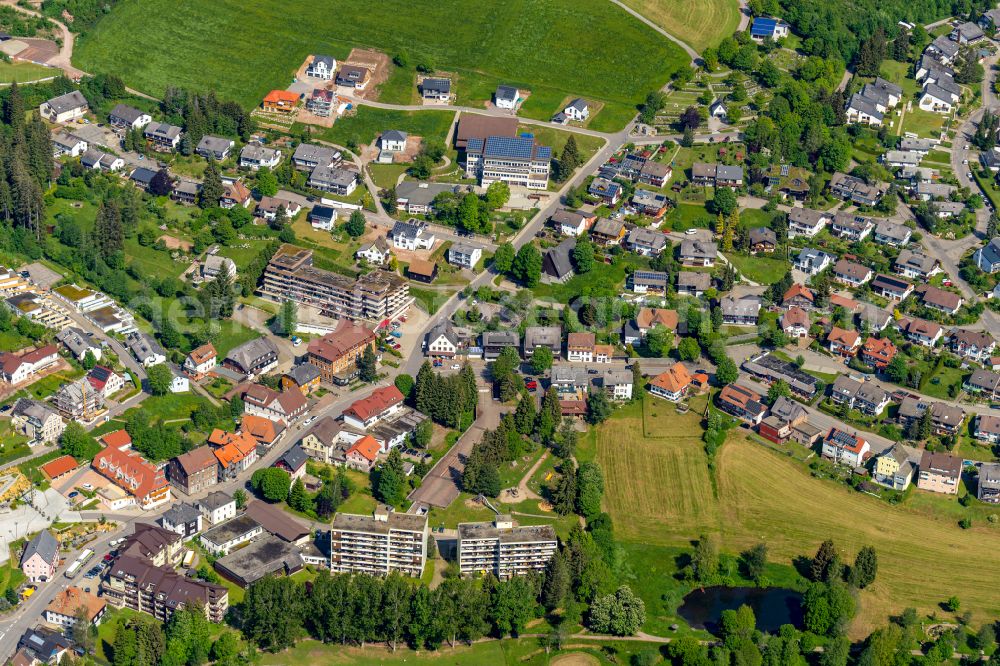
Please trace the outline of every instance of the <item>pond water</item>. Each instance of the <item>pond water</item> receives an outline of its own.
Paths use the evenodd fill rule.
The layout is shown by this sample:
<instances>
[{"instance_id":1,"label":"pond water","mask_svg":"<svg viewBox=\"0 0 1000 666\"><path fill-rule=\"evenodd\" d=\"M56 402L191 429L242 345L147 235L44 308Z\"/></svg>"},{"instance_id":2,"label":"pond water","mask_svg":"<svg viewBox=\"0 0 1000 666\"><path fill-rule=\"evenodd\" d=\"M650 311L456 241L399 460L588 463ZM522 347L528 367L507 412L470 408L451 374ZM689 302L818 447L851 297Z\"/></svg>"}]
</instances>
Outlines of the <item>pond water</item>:
<instances>
[{"instance_id":1,"label":"pond water","mask_svg":"<svg viewBox=\"0 0 1000 666\"><path fill-rule=\"evenodd\" d=\"M687 595L677 613L694 628L707 630L713 633L717 632L722 612L730 609L734 610L745 604L751 607L755 615L758 630L775 633L783 624L791 624L801 629L803 620L801 604L802 594L794 590L782 588L729 587L717 586L695 590Z\"/></svg>"}]
</instances>

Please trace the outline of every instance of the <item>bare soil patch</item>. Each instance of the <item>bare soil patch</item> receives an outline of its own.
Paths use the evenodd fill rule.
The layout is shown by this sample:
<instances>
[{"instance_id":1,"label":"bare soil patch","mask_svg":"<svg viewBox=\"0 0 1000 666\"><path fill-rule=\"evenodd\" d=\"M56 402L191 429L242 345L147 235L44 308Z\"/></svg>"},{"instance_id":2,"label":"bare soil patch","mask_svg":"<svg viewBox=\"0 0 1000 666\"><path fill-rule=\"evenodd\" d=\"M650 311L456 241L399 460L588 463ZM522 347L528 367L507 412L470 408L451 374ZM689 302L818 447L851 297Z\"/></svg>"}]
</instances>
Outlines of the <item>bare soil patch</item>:
<instances>
[{"instance_id":1,"label":"bare soil patch","mask_svg":"<svg viewBox=\"0 0 1000 666\"><path fill-rule=\"evenodd\" d=\"M601 663L597 658L590 654L582 653L571 653L559 655L549 660L550 666L591 666Z\"/></svg>"},{"instance_id":2,"label":"bare soil patch","mask_svg":"<svg viewBox=\"0 0 1000 666\"><path fill-rule=\"evenodd\" d=\"M371 77L364 91L355 91L355 96L367 99L373 99L377 98L379 86L389 77L391 61L388 55L377 50L353 48L344 63L345 64L368 68L371 73Z\"/></svg>"}]
</instances>

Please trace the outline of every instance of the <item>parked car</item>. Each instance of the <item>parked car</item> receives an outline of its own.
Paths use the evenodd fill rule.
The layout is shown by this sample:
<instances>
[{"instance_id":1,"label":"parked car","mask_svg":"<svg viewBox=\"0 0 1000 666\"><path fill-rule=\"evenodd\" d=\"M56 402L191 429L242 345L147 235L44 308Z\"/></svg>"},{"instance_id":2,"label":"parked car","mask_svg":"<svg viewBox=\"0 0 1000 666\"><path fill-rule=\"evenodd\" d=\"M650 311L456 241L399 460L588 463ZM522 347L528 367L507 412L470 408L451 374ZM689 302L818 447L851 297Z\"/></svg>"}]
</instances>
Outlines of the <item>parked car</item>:
<instances>
[{"instance_id":1,"label":"parked car","mask_svg":"<svg viewBox=\"0 0 1000 666\"><path fill-rule=\"evenodd\" d=\"M459 370L461 369L461 365L456 363L457 364L452 364L451 367L452 370Z\"/></svg>"}]
</instances>

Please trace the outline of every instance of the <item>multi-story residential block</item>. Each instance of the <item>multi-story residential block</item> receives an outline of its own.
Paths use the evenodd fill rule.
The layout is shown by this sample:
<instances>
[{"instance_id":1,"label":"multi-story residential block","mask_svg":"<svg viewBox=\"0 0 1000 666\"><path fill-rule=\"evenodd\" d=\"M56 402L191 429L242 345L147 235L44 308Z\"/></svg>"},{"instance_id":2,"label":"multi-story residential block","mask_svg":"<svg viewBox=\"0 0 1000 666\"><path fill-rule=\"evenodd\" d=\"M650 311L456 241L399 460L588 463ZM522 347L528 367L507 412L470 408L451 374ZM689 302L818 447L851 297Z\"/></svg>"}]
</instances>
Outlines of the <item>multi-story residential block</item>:
<instances>
[{"instance_id":1,"label":"multi-story residential block","mask_svg":"<svg viewBox=\"0 0 1000 666\"><path fill-rule=\"evenodd\" d=\"M109 114L109 125L117 132L140 129L152 121L151 116L138 109L128 105L122 104L117 104Z\"/></svg>"},{"instance_id":2,"label":"multi-story residential block","mask_svg":"<svg viewBox=\"0 0 1000 666\"><path fill-rule=\"evenodd\" d=\"M300 391L287 391L279 392L259 384L252 384L243 394L246 414L263 417L276 422L282 422L287 425L304 414L308 406L307 400Z\"/></svg>"},{"instance_id":3,"label":"multi-story residential block","mask_svg":"<svg viewBox=\"0 0 1000 666\"><path fill-rule=\"evenodd\" d=\"M474 269L482 257L482 248L465 242L456 242L448 249L448 262L461 268Z\"/></svg>"},{"instance_id":4,"label":"multi-story residential block","mask_svg":"<svg viewBox=\"0 0 1000 666\"><path fill-rule=\"evenodd\" d=\"M311 188L341 196L348 196L357 188L359 180L357 172L339 167L317 166L311 173L307 184Z\"/></svg>"},{"instance_id":5,"label":"multi-story residential block","mask_svg":"<svg viewBox=\"0 0 1000 666\"><path fill-rule=\"evenodd\" d=\"M610 370L605 372L602 381L602 386L608 394L613 400L631 400L633 394L634 382L634 378L631 371L623 370Z\"/></svg>"},{"instance_id":6,"label":"multi-story residential block","mask_svg":"<svg viewBox=\"0 0 1000 666\"><path fill-rule=\"evenodd\" d=\"M316 168L320 166L330 167L340 163L342 155L340 151L330 147L305 143L301 143L296 148L292 156L293 165L298 169L312 172Z\"/></svg>"},{"instance_id":7,"label":"multi-story residential block","mask_svg":"<svg viewBox=\"0 0 1000 666\"><path fill-rule=\"evenodd\" d=\"M957 494L961 479L962 459L948 454L924 451L920 461L917 485L919 489L945 494Z\"/></svg>"},{"instance_id":8,"label":"multi-story residential block","mask_svg":"<svg viewBox=\"0 0 1000 666\"><path fill-rule=\"evenodd\" d=\"M832 217L829 213L807 208L793 207L788 214L788 235L793 238L801 236L810 237L816 236L828 223L832 221Z\"/></svg>"},{"instance_id":9,"label":"multi-story residential block","mask_svg":"<svg viewBox=\"0 0 1000 666\"><path fill-rule=\"evenodd\" d=\"M368 397L357 400L344 410L342 415L344 423L352 428L366 429L378 422L394 415L403 408L404 395L394 385L377 389L371 393Z\"/></svg>"},{"instance_id":10,"label":"multi-story residential block","mask_svg":"<svg viewBox=\"0 0 1000 666\"><path fill-rule=\"evenodd\" d=\"M117 558L112 564L105 581L101 583L103 599L118 608L127 608L149 614L161 622L167 622L176 610L193 603L202 606L209 621L217 623L222 622L228 609L228 591L226 587L205 582L185 576L168 567L155 565L141 557L126 555Z\"/></svg>"},{"instance_id":11,"label":"multi-story residential block","mask_svg":"<svg viewBox=\"0 0 1000 666\"><path fill-rule=\"evenodd\" d=\"M443 319L438 322L430 329L425 337L424 344L424 351L427 356L443 358L450 358L455 356L458 350L460 344L460 340L449 319Z\"/></svg>"},{"instance_id":12,"label":"multi-story residential block","mask_svg":"<svg viewBox=\"0 0 1000 666\"><path fill-rule=\"evenodd\" d=\"M519 186L543 190L547 188L552 151L550 147L537 144L532 137L509 137L491 136L485 139L470 138L466 145L466 177L477 178L483 187L487 187L494 182L504 182L512 186Z\"/></svg>"},{"instance_id":13,"label":"multi-story residential block","mask_svg":"<svg viewBox=\"0 0 1000 666\"><path fill-rule=\"evenodd\" d=\"M465 575L479 575L492 574L502 580L531 573L543 571L557 550L558 545L554 528L550 525L516 526L510 515L498 515L493 522L469 523L459 523L457 551L460 574Z\"/></svg>"},{"instance_id":14,"label":"multi-story residential block","mask_svg":"<svg viewBox=\"0 0 1000 666\"><path fill-rule=\"evenodd\" d=\"M888 451L877 457L873 473L873 479L878 483L897 490L905 490L911 482L917 467L909 459L907 452L901 445L896 444Z\"/></svg>"},{"instance_id":15,"label":"multi-story residential block","mask_svg":"<svg viewBox=\"0 0 1000 666\"><path fill-rule=\"evenodd\" d=\"M335 516L330 533L330 545L331 555L330 568L332 572L365 573L382 576L394 571L418 578L422 573L426 560L429 533L426 516L398 513L380 505L371 516L339 513Z\"/></svg>"},{"instance_id":16,"label":"multi-story residential block","mask_svg":"<svg viewBox=\"0 0 1000 666\"><path fill-rule=\"evenodd\" d=\"M724 323L739 326L754 326L758 323L759 313L764 301L760 297L749 295L739 298L729 295L721 300L721 307Z\"/></svg>"},{"instance_id":17,"label":"multi-story residential block","mask_svg":"<svg viewBox=\"0 0 1000 666\"><path fill-rule=\"evenodd\" d=\"M80 91L76 90L48 100L40 105L39 110L41 117L53 123L66 123L84 116L89 111L89 105L86 99Z\"/></svg>"},{"instance_id":18,"label":"multi-story residential block","mask_svg":"<svg viewBox=\"0 0 1000 666\"><path fill-rule=\"evenodd\" d=\"M167 152L175 150L179 144L181 135L183 131L181 127L175 126L167 123L155 122L148 123L144 130L144 136L148 143L158 152Z\"/></svg>"},{"instance_id":19,"label":"multi-story residential block","mask_svg":"<svg viewBox=\"0 0 1000 666\"><path fill-rule=\"evenodd\" d=\"M207 446L201 446L182 454L171 460L167 468L167 476L169 481L185 493L191 496L217 484L218 480L218 461L211 448Z\"/></svg>"},{"instance_id":20,"label":"multi-story residential block","mask_svg":"<svg viewBox=\"0 0 1000 666\"><path fill-rule=\"evenodd\" d=\"M219 463L219 480L230 480L236 478L239 473L249 468L258 459L257 446L256 440L247 433L231 433L216 429L209 435L208 442L213 448L213 452Z\"/></svg>"},{"instance_id":21,"label":"multi-story residential block","mask_svg":"<svg viewBox=\"0 0 1000 666\"><path fill-rule=\"evenodd\" d=\"M972 331L964 329L955 329L950 338L950 344L952 351L962 357L981 363L992 357L996 348L996 342L992 335L985 331Z\"/></svg>"},{"instance_id":22,"label":"multi-story residential block","mask_svg":"<svg viewBox=\"0 0 1000 666\"><path fill-rule=\"evenodd\" d=\"M354 279L314 267L312 263L312 251L285 245L273 256L264 273L261 294L279 301L292 300L319 308L324 315L336 317L379 322L404 315L413 300L410 296L408 282L394 274L382 271L374 271Z\"/></svg>"},{"instance_id":23,"label":"multi-story residential block","mask_svg":"<svg viewBox=\"0 0 1000 666\"><path fill-rule=\"evenodd\" d=\"M206 374L215 368L218 362L218 358L216 350L212 343L208 342L192 350L185 359L183 367L190 374L197 376Z\"/></svg>"},{"instance_id":24,"label":"multi-story residential block","mask_svg":"<svg viewBox=\"0 0 1000 666\"><path fill-rule=\"evenodd\" d=\"M26 398L19 398L11 410L11 425L15 431L29 438L29 443L52 443L57 441L65 429L65 422L59 414L49 408L43 403Z\"/></svg>"}]
</instances>

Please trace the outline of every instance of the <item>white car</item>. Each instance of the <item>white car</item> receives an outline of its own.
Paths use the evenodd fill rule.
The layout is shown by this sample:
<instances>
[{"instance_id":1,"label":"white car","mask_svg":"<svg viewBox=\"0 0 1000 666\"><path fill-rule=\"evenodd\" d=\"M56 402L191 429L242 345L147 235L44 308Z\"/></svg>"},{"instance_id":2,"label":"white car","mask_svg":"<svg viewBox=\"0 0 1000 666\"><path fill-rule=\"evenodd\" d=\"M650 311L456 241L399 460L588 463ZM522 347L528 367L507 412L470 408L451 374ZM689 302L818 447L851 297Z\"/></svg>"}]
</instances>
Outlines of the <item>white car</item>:
<instances>
[{"instance_id":1,"label":"white car","mask_svg":"<svg viewBox=\"0 0 1000 666\"><path fill-rule=\"evenodd\" d=\"M695 235L698 231L694 228L690 228L685 231L685 235Z\"/></svg>"},{"instance_id":2,"label":"white car","mask_svg":"<svg viewBox=\"0 0 1000 666\"><path fill-rule=\"evenodd\" d=\"M970 181L973 180L973 175L970 171L968 174L967 172L967 177Z\"/></svg>"},{"instance_id":3,"label":"white car","mask_svg":"<svg viewBox=\"0 0 1000 666\"><path fill-rule=\"evenodd\" d=\"M93 485L90 483L85 483L80 486L85 490L89 490L87 491L93 490Z\"/></svg>"}]
</instances>

